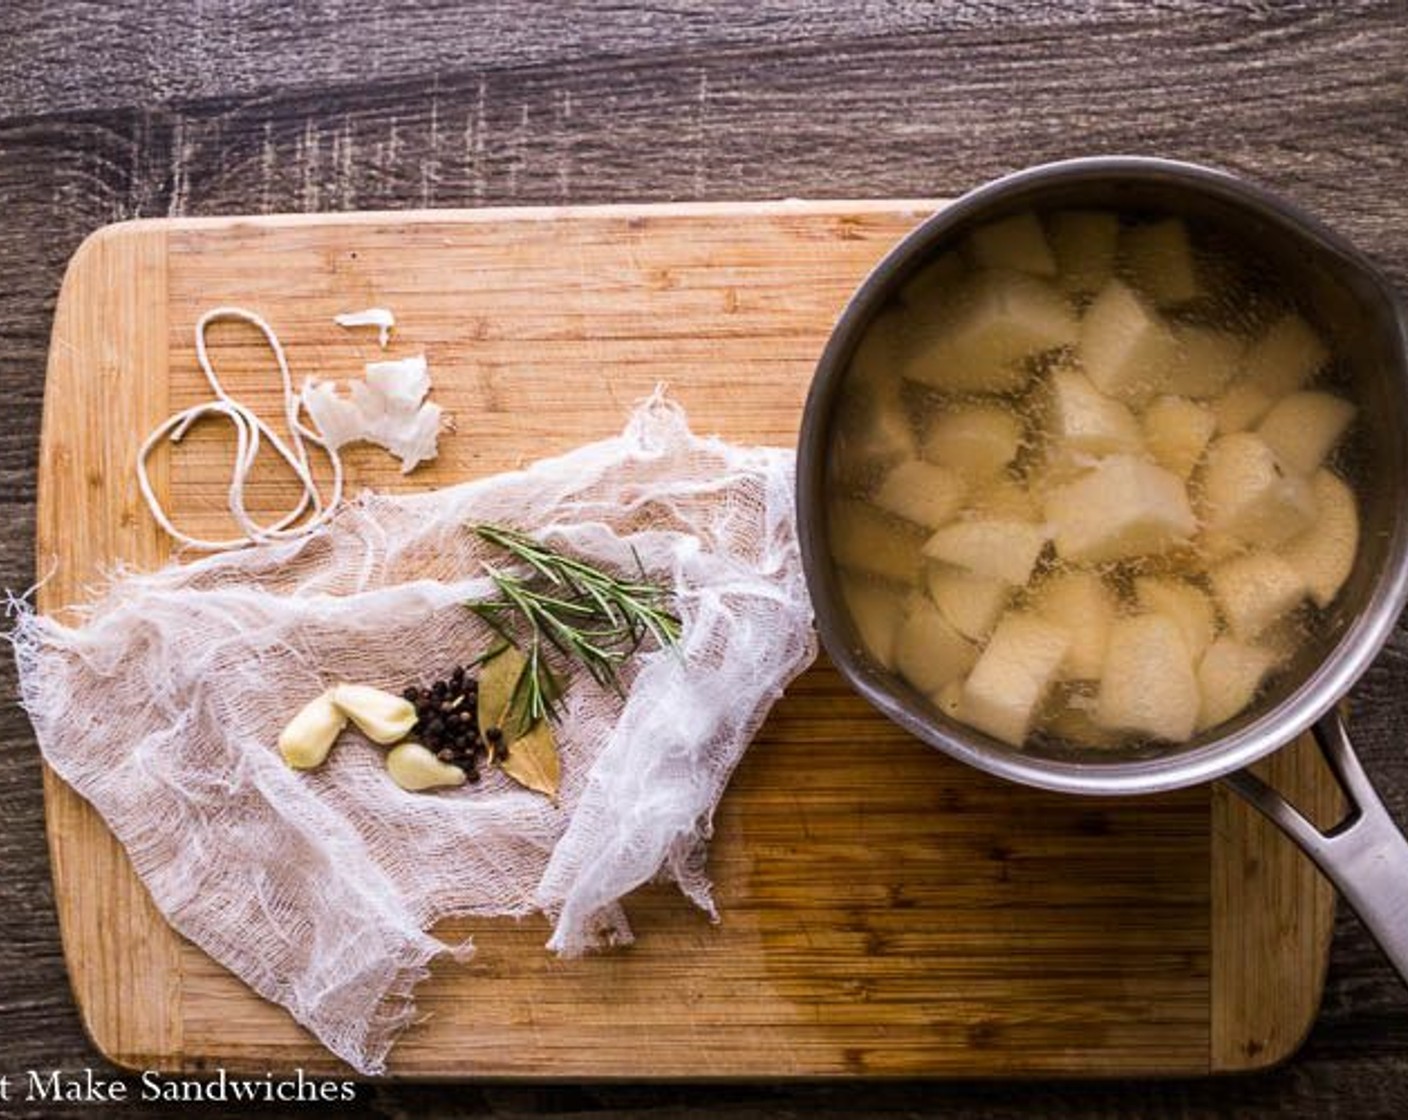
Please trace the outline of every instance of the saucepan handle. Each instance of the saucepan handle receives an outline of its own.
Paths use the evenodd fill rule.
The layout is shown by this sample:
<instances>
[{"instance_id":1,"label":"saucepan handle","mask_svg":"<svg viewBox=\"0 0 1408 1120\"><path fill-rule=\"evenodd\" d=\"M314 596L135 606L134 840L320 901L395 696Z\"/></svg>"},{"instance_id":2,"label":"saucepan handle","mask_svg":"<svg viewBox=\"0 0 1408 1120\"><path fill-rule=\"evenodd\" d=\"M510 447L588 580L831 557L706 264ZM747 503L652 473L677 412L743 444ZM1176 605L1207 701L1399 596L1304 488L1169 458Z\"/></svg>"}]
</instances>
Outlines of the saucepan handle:
<instances>
[{"instance_id":1,"label":"saucepan handle","mask_svg":"<svg viewBox=\"0 0 1408 1120\"><path fill-rule=\"evenodd\" d=\"M1408 840L1391 819L1351 746L1343 720L1337 710L1321 719L1313 729L1316 740L1350 802L1348 815L1329 832L1321 832L1277 792L1248 770L1236 771L1223 781L1270 819L1304 850L1339 890L1384 951L1401 978L1408 984Z\"/></svg>"}]
</instances>

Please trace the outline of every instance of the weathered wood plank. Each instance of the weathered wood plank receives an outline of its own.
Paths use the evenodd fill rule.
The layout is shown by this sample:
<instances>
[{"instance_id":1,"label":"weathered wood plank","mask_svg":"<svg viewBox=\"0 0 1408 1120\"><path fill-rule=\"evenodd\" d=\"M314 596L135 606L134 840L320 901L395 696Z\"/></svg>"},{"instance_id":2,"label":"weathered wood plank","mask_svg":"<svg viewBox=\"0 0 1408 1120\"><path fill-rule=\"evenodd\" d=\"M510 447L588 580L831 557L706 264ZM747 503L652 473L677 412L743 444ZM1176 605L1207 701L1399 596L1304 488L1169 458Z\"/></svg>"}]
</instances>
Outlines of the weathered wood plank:
<instances>
[{"instance_id":1,"label":"weathered wood plank","mask_svg":"<svg viewBox=\"0 0 1408 1120\"><path fill-rule=\"evenodd\" d=\"M709 54L726 47L841 42L875 36L933 32L991 36L1031 27L1071 30L1136 18L1148 9L1135 0L1038 6L1014 0L960 0L940 6L911 0L872 7L826 0L808 2L729 0L703 5L683 0L656 0L652 3L521 0L515 4L425 2L370 5L349 0L325 0L314 8L288 0L220 0L194 5L151 5L140 0L58 5L39 0L21 0L8 6L9 36L0 45L0 101L12 115L256 94L270 88L338 86L474 69L560 66L589 57L630 59L653 54ZM1185 2L1164 6L1211 25L1217 17ZM113 44L114 50L93 50L94 44ZM58 72L72 77L67 83L53 80Z\"/></svg>"}]
</instances>

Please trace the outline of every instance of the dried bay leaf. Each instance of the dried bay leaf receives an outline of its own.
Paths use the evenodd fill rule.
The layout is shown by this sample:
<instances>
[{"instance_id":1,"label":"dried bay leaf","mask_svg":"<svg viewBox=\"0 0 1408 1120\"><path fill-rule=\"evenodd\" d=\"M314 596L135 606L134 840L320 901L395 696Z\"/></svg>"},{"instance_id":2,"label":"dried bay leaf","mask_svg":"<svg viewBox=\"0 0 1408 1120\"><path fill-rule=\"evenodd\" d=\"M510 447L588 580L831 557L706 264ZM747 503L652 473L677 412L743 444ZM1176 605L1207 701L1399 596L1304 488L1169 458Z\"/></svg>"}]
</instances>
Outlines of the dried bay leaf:
<instances>
[{"instance_id":1,"label":"dried bay leaf","mask_svg":"<svg viewBox=\"0 0 1408 1120\"><path fill-rule=\"evenodd\" d=\"M543 793L555 802L560 784L560 760L554 733L548 719L540 719L527 733L508 744L508 753L498 764L502 771L525 788Z\"/></svg>"},{"instance_id":2,"label":"dried bay leaf","mask_svg":"<svg viewBox=\"0 0 1408 1120\"><path fill-rule=\"evenodd\" d=\"M509 646L484 664L479 677L477 711L478 723L483 735L491 726L503 730L508 752L497 764L508 777L528 789L545 794L555 801L560 785L560 760L555 736L548 720L542 718L524 735L514 738L510 734L511 719L509 711L517 683L526 664L526 658L517 648Z\"/></svg>"},{"instance_id":3,"label":"dried bay leaf","mask_svg":"<svg viewBox=\"0 0 1408 1120\"><path fill-rule=\"evenodd\" d=\"M486 734L490 727L504 728L504 723L517 681L526 663L526 658L516 647L506 645L501 652L489 659L481 668L478 684L477 719L481 734Z\"/></svg>"}]
</instances>

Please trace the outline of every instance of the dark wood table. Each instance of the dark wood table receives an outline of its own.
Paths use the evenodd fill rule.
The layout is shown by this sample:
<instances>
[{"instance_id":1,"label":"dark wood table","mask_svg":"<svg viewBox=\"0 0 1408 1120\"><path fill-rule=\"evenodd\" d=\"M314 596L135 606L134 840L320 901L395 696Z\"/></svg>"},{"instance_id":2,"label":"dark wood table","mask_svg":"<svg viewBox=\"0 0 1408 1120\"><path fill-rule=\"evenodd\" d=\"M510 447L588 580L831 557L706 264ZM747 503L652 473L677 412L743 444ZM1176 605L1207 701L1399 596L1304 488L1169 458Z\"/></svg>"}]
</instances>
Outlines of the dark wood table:
<instances>
[{"instance_id":1,"label":"dark wood table","mask_svg":"<svg viewBox=\"0 0 1408 1120\"><path fill-rule=\"evenodd\" d=\"M62 267L85 234L105 223L138 216L579 202L948 195L1025 164L1083 153L1155 153L1219 165L1286 193L1354 239L1402 285L1408 278L1408 7L1404 3L1200 5L1169 0L1057 5L974 0L942 5L760 2L601 4L226 0L216 4L10 0L0 10L0 487L6 530L0 538L0 578L16 591L31 584L37 447L49 326ZM345 1115L610 1115L648 1117L801 1115L1088 1116L1092 1115L1377 1117L1408 1116L1408 997L1351 915L1341 910L1322 1015L1301 1052L1283 1067L1259 1076L1196 1083L367 1087ZM67 983L53 908L37 751L5 661L0 719L0 1074L107 1067L84 1035ZM1408 631L1403 630L1354 693L1356 741L1393 811L1408 822ZM0 1104L0 1115L48 1115L46 1105ZM107 1117L147 1115L136 1105L104 1108Z\"/></svg>"}]
</instances>

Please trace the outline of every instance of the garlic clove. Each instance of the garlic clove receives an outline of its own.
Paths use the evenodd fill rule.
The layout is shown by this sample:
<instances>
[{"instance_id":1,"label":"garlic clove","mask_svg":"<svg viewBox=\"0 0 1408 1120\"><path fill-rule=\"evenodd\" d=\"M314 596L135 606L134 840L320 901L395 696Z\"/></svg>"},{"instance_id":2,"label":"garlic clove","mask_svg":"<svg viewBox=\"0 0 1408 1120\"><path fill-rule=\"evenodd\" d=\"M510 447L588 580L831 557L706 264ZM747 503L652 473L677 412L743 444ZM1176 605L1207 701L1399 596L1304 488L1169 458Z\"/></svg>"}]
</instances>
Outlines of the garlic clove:
<instances>
[{"instance_id":1,"label":"garlic clove","mask_svg":"<svg viewBox=\"0 0 1408 1120\"><path fill-rule=\"evenodd\" d=\"M467 777L465 771L459 767L441 761L426 747L418 743L408 741L395 746L386 756L386 767L393 780L403 789L410 791L418 791L440 787L459 786L465 784Z\"/></svg>"},{"instance_id":2,"label":"garlic clove","mask_svg":"<svg viewBox=\"0 0 1408 1120\"><path fill-rule=\"evenodd\" d=\"M354 721L360 731L375 743L387 745L405 737L415 725L417 717L414 706L402 697L366 685L342 684L332 689L332 702Z\"/></svg>"},{"instance_id":3,"label":"garlic clove","mask_svg":"<svg viewBox=\"0 0 1408 1120\"><path fill-rule=\"evenodd\" d=\"M329 690L309 702L289 721L279 736L278 747L288 765L296 769L310 769L318 766L325 760L337 736L346 725L347 715L333 701L333 690Z\"/></svg>"}]
</instances>

